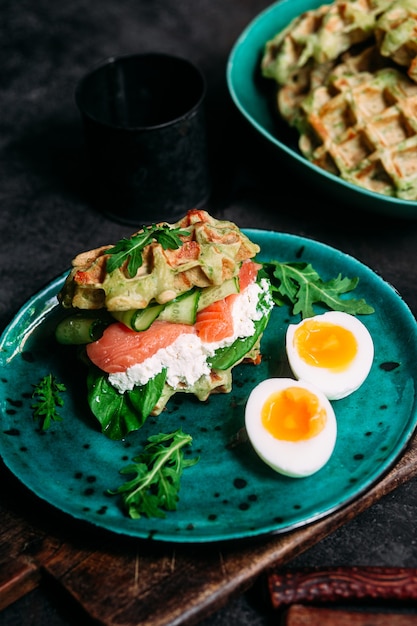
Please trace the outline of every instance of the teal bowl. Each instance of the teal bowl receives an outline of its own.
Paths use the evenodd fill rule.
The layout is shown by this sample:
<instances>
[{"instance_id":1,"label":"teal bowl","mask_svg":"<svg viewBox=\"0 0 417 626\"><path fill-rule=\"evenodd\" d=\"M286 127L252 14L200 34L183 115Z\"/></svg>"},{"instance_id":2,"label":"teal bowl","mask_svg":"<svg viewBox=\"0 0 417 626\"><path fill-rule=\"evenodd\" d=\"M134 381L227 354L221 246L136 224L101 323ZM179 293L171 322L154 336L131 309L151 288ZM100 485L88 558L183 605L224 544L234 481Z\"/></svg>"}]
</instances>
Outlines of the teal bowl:
<instances>
[{"instance_id":1,"label":"teal bowl","mask_svg":"<svg viewBox=\"0 0 417 626\"><path fill-rule=\"evenodd\" d=\"M282 0L273 4L255 17L244 30L235 43L230 53L227 65L227 84L231 97L237 108L250 124L269 142L278 149L279 154L294 171L294 174L316 186L332 199L361 209L397 217L413 219L417 218L417 202L404 200L372 192L348 182L322 169L308 161L297 148L297 138L284 122L280 125L277 114L273 108L273 93L271 89L273 81L261 78L260 64L266 42L271 39L294 18L308 10L314 9L323 4L330 4L324 0Z\"/></svg>"}]
</instances>

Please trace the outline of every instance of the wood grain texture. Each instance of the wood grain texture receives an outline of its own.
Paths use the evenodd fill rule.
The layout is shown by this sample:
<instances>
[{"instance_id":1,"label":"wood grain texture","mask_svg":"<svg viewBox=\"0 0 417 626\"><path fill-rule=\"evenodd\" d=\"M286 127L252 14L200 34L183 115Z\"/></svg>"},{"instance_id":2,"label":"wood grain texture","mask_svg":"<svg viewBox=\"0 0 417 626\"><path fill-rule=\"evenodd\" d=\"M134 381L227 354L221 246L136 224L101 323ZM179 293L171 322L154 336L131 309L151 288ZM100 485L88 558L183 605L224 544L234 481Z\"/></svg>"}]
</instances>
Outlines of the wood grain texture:
<instances>
[{"instance_id":1,"label":"wood grain texture","mask_svg":"<svg viewBox=\"0 0 417 626\"><path fill-rule=\"evenodd\" d=\"M381 613L369 612L349 611L300 606L301 605L294 605L289 608L284 621L284 626L323 626L417 626L417 616L394 613Z\"/></svg>"},{"instance_id":2,"label":"wood grain texture","mask_svg":"<svg viewBox=\"0 0 417 626\"><path fill-rule=\"evenodd\" d=\"M8 559L4 562L0 562L0 611L32 590L38 585L41 577L40 571L38 567L32 563L27 562L23 559L18 558L13 560Z\"/></svg>"},{"instance_id":3,"label":"wood grain texture","mask_svg":"<svg viewBox=\"0 0 417 626\"><path fill-rule=\"evenodd\" d=\"M0 472L1 490L0 513L4 521L0 533L0 581L9 580L7 588L0 589L0 602L3 607L12 602L23 592L18 576L14 577L10 564L16 559L27 564L29 569L27 575L31 585L37 584L43 574L61 585L97 623L108 626L193 626L250 587L257 578L286 563L353 518L391 491L417 474L417 444L414 438L400 460L374 487L340 510L304 527L287 533L245 541L200 545L187 545L155 543L123 537L72 519L39 500L24 487L3 467Z\"/></svg>"}]
</instances>

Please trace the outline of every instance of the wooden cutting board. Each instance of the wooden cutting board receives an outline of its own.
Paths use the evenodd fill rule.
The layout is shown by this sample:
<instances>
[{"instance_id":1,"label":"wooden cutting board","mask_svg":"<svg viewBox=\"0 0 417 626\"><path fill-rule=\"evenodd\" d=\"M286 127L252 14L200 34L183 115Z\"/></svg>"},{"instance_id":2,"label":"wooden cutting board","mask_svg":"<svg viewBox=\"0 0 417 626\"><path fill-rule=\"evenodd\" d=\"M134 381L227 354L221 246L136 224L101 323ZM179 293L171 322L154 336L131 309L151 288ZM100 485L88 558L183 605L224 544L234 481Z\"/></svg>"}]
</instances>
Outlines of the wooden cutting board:
<instances>
[{"instance_id":1,"label":"wooden cutting board","mask_svg":"<svg viewBox=\"0 0 417 626\"><path fill-rule=\"evenodd\" d=\"M342 509L314 523L290 532L249 541L201 545L153 543L119 536L72 519L41 501L17 481L4 466L0 466L0 609L4 608L40 584L60 584L97 623L107 626L192 626L223 606L234 597L247 590L264 571L271 567L281 566L356 516L385 495L417 474L417 440L415 436L396 465L370 490Z\"/></svg>"}]
</instances>

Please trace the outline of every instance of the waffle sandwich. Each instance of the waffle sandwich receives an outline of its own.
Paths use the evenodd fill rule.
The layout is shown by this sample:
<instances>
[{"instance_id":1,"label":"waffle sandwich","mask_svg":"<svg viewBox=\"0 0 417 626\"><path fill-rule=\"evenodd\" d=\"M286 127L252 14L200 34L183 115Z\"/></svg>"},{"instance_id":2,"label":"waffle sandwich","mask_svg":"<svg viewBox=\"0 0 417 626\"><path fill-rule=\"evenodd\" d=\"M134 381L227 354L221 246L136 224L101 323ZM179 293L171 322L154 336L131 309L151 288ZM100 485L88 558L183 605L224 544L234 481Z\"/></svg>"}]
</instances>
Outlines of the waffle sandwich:
<instances>
[{"instance_id":1,"label":"waffle sandwich","mask_svg":"<svg viewBox=\"0 0 417 626\"><path fill-rule=\"evenodd\" d=\"M348 2L339 0L295 18L287 28L266 44L261 70L265 77L275 80L278 85L276 105L280 116L299 132L299 149L305 157L318 166L350 182L375 192L408 200L417 200L417 74L417 9L413 0L352 0Z\"/></svg>"},{"instance_id":2,"label":"waffle sandwich","mask_svg":"<svg viewBox=\"0 0 417 626\"><path fill-rule=\"evenodd\" d=\"M261 359L260 342L274 304L270 291L270 282L261 272L262 265L254 260L260 248L232 222L215 218L203 210L192 209L175 224L162 223L150 225L112 245L107 245L78 254L58 296L63 315L54 332L59 343L78 346L81 361L87 365L87 398L92 412L110 438L118 439L139 428L148 415L160 415L171 397L178 393L190 394L204 403L211 394L228 393L232 390L232 369L243 362L258 364Z\"/></svg>"}]
</instances>

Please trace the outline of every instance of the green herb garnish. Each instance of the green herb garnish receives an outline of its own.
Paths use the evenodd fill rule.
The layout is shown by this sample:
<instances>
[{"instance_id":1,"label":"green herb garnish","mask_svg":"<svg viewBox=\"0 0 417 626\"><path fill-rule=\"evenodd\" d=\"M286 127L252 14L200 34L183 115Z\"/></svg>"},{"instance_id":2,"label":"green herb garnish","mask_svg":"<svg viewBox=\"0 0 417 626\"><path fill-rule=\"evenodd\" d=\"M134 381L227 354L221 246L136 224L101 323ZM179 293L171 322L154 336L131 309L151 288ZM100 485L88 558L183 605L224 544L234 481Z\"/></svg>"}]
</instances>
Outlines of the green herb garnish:
<instances>
[{"instance_id":1,"label":"green herb garnish","mask_svg":"<svg viewBox=\"0 0 417 626\"><path fill-rule=\"evenodd\" d=\"M166 378L166 370L164 369L153 377L144 385L137 385L131 390L126 391L122 394L118 392L116 388L112 386L108 380L108 375L94 366L90 366L87 378L87 398L91 411L100 424L102 432L110 439L115 440L123 439L131 432L141 428L162 395Z\"/></svg>"},{"instance_id":2,"label":"green herb garnish","mask_svg":"<svg viewBox=\"0 0 417 626\"><path fill-rule=\"evenodd\" d=\"M342 278L341 274L327 282L323 281L311 264L303 263L283 263L276 261L263 263L263 269L266 273L272 285L272 295L275 303L279 306L290 303L293 315L300 314L304 318L314 316L314 304L322 304L333 310L346 312L352 314L369 314L375 311L364 299L344 299L339 296L351 291L356 288L360 278Z\"/></svg>"},{"instance_id":3,"label":"green herb garnish","mask_svg":"<svg viewBox=\"0 0 417 626\"><path fill-rule=\"evenodd\" d=\"M108 490L111 495L122 494L124 506L132 519L138 519L143 515L149 518L154 517L165 518L165 511L175 511L179 499L180 479L184 469L198 462L198 458L190 459L183 459L183 448L192 443L192 437L184 433L180 429L167 435L162 433L148 437L148 443L141 454L133 459L134 463L120 470L120 474L135 474L134 478L124 483L116 491Z\"/></svg>"},{"instance_id":4,"label":"green herb garnish","mask_svg":"<svg viewBox=\"0 0 417 626\"><path fill-rule=\"evenodd\" d=\"M50 426L52 421L63 421L56 409L64 405L64 401L60 394L66 391L65 385L56 381L55 377L51 374L47 374L41 379L37 385L33 385L34 389L32 396L36 401L32 406L34 419L39 420L42 430L47 430Z\"/></svg>"},{"instance_id":5,"label":"green herb garnish","mask_svg":"<svg viewBox=\"0 0 417 626\"><path fill-rule=\"evenodd\" d=\"M111 257L107 260L107 272L110 273L127 262L127 270L129 277L134 277L141 266L143 262L142 253L145 247L153 241L160 243L164 250L168 249L175 250L182 246L183 242L180 237L182 235L189 235L187 231L177 228L171 228L166 224L158 225L154 224L147 227L143 227L143 231L129 238L124 238L119 241L111 248L105 252Z\"/></svg>"}]
</instances>

